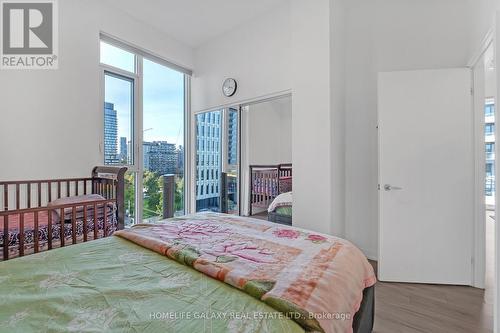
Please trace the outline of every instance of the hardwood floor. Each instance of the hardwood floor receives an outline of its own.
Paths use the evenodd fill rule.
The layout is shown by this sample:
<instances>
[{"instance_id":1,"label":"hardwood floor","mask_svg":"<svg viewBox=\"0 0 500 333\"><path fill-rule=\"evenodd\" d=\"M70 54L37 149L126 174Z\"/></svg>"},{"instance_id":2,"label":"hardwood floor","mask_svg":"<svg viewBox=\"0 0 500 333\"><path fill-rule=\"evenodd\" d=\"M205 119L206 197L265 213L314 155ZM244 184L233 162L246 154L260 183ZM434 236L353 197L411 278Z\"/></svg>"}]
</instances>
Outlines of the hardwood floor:
<instances>
[{"instance_id":1,"label":"hardwood floor","mask_svg":"<svg viewBox=\"0 0 500 333\"><path fill-rule=\"evenodd\" d=\"M493 333L493 257L494 245L493 241L494 225L489 213L486 223L487 241L486 276L486 290L469 287L414 284L378 282L375 288L375 324L373 332L378 333L418 332L433 333ZM377 262L372 262L375 268Z\"/></svg>"}]
</instances>

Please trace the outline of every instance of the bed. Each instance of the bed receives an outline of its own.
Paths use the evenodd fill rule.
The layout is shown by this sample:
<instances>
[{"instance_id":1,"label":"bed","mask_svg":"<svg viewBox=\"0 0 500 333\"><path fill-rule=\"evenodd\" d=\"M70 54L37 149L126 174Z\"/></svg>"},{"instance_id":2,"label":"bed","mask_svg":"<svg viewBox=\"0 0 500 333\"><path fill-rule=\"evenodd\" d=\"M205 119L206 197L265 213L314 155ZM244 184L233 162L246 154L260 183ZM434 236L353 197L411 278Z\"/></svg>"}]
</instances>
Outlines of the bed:
<instances>
[{"instance_id":1,"label":"bed","mask_svg":"<svg viewBox=\"0 0 500 333\"><path fill-rule=\"evenodd\" d=\"M271 222L287 225L292 225L293 201L292 192L287 192L279 195L275 198L268 208L268 220Z\"/></svg>"},{"instance_id":2,"label":"bed","mask_svg":"<svg viewBox=\"0 0 500 333\"><path fill-rule=\"evenodd\" d=\"M296 228L281 226L264 221L213 213L204 213L169 220L153 225L139 225L117 232L113 236L73 246L40 253L0 263L0 324L11 332L36 332L42 327L46 331L82 332L87 331L128 332L308 332L318 322L302 321L301 308L276 296L282 281L277 278L272 287L269 279L251 280L239 276L242 267L265 275L277 267L275 263L263 260L275 255L281 258L294 258L293 251L308 253L307 248L335 249L333 258L327 255L329 265L320 259L320 269L310 270L316 278L294 287L308 289L309 298L339 305L328 309L336 318L318 319L322 326L316 331L367 333L372 331L375 279L373 270L359 250L346 241ZM239 245L218 250L213 244L221 245L226 241L254 235L252 242L261 246L253 247L249 239L239 239ZM317 288L329 288L329 296L310 290L310 281L316 281ZM291 264L279 267L290 276L294 274ZM295 247L287 245L292 241L308 245ZM347 313L337 312L345 306L352 309ZM314 257L308 268L314 267L318 258ZM255 258L265 263L255 263ZM344 304L340 299L346 299L348 304ZM230 230L231 237L225 238ZM336 272L332 277L330 269Z\"/></svg>"},{"instance_id":3,"label":"bed","mask_svg":"<svg viewBox=\"0 0 500 333\"><path fill-rule=\"evenodd\" d=\"M109 236L116 230L123 229L124 225L124 174L127 168L115 167L95 167L92 171L92 176L87 178L53 179L45 180L9 181L0 182L0 247L3 260L77 243Z\"/></svg>"}]
</instances>

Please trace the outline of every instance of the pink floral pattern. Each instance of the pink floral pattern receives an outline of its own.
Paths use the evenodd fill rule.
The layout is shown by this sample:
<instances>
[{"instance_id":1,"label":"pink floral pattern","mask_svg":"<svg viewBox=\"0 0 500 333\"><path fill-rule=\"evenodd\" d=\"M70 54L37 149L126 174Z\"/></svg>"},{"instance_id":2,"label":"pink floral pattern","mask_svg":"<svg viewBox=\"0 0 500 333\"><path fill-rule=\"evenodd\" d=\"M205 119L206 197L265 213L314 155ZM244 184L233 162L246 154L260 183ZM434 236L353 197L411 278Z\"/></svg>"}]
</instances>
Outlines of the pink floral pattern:
<instances>
[{"instance_id":1,"label":"pink floral pattern","mask_svg":"<svg viewBox=\"0 0 500 333\"><path fill-rule=\"evenodd\" d=\"M231 261L239 259L243 259L257 263L273 263L277 261L273 257L274 253L270 250L265 248L260 248L256 245L251 242L242 242L226 241L216 245L212 248L205 248L202 250L206 253L218 258L223 257L227 260L234 259L229 261ZM221 262L221 260L219 259L216 261Z\"/></svg>"},{"instance_id":2,"label":"pink floral pattern","mask_svg":"<svg viewBox=\"0 0 500 333\"><path fill-rule=\"evenodd\" d=\"M277 237L282 238L297 239L301 234L299 231L290 229L277 229L273 231L273 234Z\"/></svg>"},{"instance_id":3,"label":"pink floral pattern","mask_svg":"<svg viewBox=\"0 0 500 333\"><path fill-rule=\"evenodd\" d=\"M322 243L327 241L327 238L323 236L315 234L311 234L307 236L306 239L313 242L314 243Z\"/></svg>"}]
</instances>

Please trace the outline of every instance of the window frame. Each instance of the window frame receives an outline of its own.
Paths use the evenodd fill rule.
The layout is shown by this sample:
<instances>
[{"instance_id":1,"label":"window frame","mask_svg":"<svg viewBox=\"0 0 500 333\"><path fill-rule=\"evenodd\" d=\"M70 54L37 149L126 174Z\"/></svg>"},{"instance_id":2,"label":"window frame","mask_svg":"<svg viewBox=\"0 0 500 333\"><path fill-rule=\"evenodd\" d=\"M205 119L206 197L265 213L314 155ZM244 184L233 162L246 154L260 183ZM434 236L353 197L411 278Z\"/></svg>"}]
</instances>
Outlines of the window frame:
<instances>
[{"instance_id":1,"label":"window frame","mask_svg":"<svg viewBox=\"0 0 500 333\"><path fill-rule=\"evenodd\" d=\"M143 117L144 113L143 106L143 67L144 59L160 64L183 74L184 96L184 140L183 144L184 152L184 213L192 212L192 198L197 196L191 192L191 187L187 185L192 183L192 164L189 158L191 155L192 147L191 132L192 134L191 117L191 71L171 63L153 54L136 47L127 44L101 32L99 40L99 51L101 42L106 43L135 55L135 72L131 72L108 64L101 63L99 56L100 80L99 88L100 90L100 104L99 109L102 114L100 147L99 145L102 164L105 162L104 132L104 113L103 108L105 100L105 79L106 75L110 75L124 78L132 81L134 86L133 91L133 108L132 125L133 155L131 164L117 164L127 167L129 172L135 173L135 223L141 223L143 216L143 203L144 199L142 194L144 169L143 152Z\"/></svg>"},{"instance_id":2,"label":"window frame","mask_svg":"<svg viewBox=\"0 0 500 333\"><path fill-rule=\"evenodd\" d=\"M137 171L137 145L138 147L136 124L138 120L138 114L142 106L140 105L137 97L139 92L138 89L138 85L139 77L135 74L122 70L112 66L102 64L101 67L101 109L105 102L105 88L106 90L105 82L106 76L111 76L116 78L130 81L133 85L132 94L132 103L131 131L131 135L133 150L131 163L119 164L115 164L118 166L124 166L128 168L128 171ZM105 163L105 153L104 130L104 120L102 134L103 135L101 151L102 162Z\"/></svg>"}]
</instances>

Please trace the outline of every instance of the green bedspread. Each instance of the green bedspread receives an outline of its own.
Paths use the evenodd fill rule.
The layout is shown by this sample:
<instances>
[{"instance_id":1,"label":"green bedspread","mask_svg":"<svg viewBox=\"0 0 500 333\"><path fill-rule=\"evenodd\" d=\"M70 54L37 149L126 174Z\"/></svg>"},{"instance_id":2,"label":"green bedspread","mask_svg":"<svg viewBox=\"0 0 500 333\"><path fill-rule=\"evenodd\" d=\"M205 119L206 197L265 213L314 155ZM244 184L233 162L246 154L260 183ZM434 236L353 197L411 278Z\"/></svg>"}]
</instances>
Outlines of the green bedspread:
<instances>
[{"instance_id":1,"label":"green bedspread","mask_svg":"<svg viewBox=\"0 0 500 333\"><path fill-rule=\"evenodd\" d=\"M292 215L292 206L281 206L276 208L276 213L284 216L288 216L291 217Z\"/></svg>"},{"instance_id":2,"label":"green bedspread","mask_svg":"<svg viewBox=\"0 0 500 333\"><path fill-rule=\"evenodd\" d=\"M283 317L267 305L232 287L158 254L117 237L108 238L53 250L0 263L0 332L177 332L304 332L294 321Z\"/></svg>"}]
</instances>

